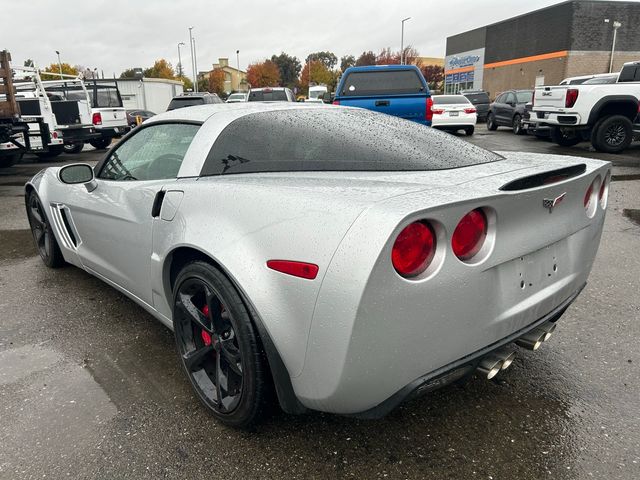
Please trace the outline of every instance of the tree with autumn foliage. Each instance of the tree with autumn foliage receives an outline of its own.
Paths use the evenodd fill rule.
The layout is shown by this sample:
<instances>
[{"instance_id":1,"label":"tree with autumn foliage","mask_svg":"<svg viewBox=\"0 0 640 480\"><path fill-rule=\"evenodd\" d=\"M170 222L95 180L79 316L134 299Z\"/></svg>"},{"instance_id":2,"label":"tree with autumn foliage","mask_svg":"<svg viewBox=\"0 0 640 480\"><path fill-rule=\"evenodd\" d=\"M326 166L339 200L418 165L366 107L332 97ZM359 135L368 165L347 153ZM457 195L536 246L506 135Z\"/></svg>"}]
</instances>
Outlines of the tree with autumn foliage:
<instances>
[{"instance_id":1,"label":"tree with autumn foliage","mask_svg":"<svg viewBox=\"0 0 640 480\"><path fill-rule=\"evenodd\" d=\"M280 73L277 65L273 61L267 60L260 63L253 63L248 66L247 71L247 81L252 88L269 87L280 86Z\"/></svg>"},{"instance_id":2,"label":"tree with autumn foliage","mask_svg":"<svg viewBox=\"0 0 640 480\"><path fill-rule=\"evenodd\" d=\"M443 90L444 72L444 67L436 65L424 65L418 68L420 68L425 79L432 90Z\"/></svg>"},{"instance_id":3,"label":"tree with autumn foliage","mask_svg":"<svg viewBox=\"0 0 640 480\"><path fill-rule=\"evenodd\" d=\"M375 65L376 63L376 54L372 51L366 51L368 52L363 52L357 59L355 63L355 66L364 66Z\"/></svg>"},{"instance_id":4,"label":"tree with autumn foliage","mask_svg":"<svg viewBox=\"0 0 640 480\"><path fill-rule=\"evenodd\" d=\"M333 72L327 68L323 62L319 60L312 60L304 65L300 78L300 87L307 92L309 84L324 85L330 87L334 78Z\"/></svg>"},{"instance_id":5,"label":"tree with autumn foliage","mask_svg":"<svg viewBox=\"0 0 640 480\"><path fill-rule=\"evenodd\" d=\"M62 63L61 65L57 63L53 63L44 69L44 72L50 72L53 76L60 73L60 67L62 70L61 74L72 75L78 75L78 70L74 67L67 63Z\"/></svg>"},{"instance_id":6,"label":"tree with autumn foliage","mask_svg":"<svg viewBox=\"0 0 640 480\"><path fill-rule=\"evenodd\" d=\"M175 79L175 73L171 63L170 63L164 59L160 59L155 61L154 65L152 67L145 69L143 75L148 78L154 78Z\"/></svg>"},{"instance_id":7,"label":"tree with autumn foliage","mask_svg":"<svg viewBox=\"0 0 640 480\"><path fill-rule=\"evenodd\" d=\"M224 87L225 79L225 73L221 68L216 68L209 73L208 80L208 88L209 92L215 93L222 97L225 93Z\"/></svg>"}]
</instances>

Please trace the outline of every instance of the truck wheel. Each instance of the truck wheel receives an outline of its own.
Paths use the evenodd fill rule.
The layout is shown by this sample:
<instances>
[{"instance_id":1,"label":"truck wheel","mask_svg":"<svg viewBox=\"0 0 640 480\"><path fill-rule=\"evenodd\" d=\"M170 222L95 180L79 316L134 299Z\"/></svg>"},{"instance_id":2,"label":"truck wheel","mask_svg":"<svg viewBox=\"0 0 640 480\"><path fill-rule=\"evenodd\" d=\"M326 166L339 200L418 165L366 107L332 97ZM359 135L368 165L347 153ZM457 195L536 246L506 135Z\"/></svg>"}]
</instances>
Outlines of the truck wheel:
<instances>
[{"instance_id":1,"label":"truck wheel","mask_svg":"<svg viewBox=\"0 0 640 480\"><path fill-rule=\"evenodd\" d=\"M495 120L495 117L493 113L489 113L487 119L487 126L488 130L493 131L497 130L498 126Z\"/></svg>"},{"instance_id":2,"label":"truck wheel","mask_svg":"<svg viewBox=\"0 0 640 480\"><path fill-rule=\"evenodd\" d=\"M513 119L512 125L513 133L516 135L523 135L525 132L522 127L521 115L517 114L516 114Z\"/></svg>"},{"instance_id":3,"label":"truck wheel","mask_svg":"<svg viewBox=\"0 0 640 480\"><path fill-rule=\"evenodd\" d=\"M627 117L620 115L613 115L604 118L598 121L592 130L591 141L593 147L598 151L608 153L619 153L628 148L632 141L633 135L633 126L631 122Z\"/></svg>"},{"instance_id":4,"label":"truck wheel","mask_svg":"<svg viewBox=\"0 0 640 480\"><path fill-rule=\"evenodd\" d=\"M89 143L95 148L99 150L105 149L108 148L111 143L112 139L111 137L103 137L101 138L95 139L90 141Z\"/></svg>"},{"instance_id":5,"label":"truck wheel","mask_svg":"<svg viewBox=\"0 0 640 480\"><path fill-rule=\"evenodd\" d=\"M566 146L568 147L576 145L583 140L577 131L569 129L563 129L556 127L551 129L550 134L552 141L561 146Z\"/></svg>"},{"instance_id":6,"label":"truck wheel","mask_svg":"<svg viewBox=\"0 0 640 480\"><path fill-rule=\"evenodd\" d=\"M56 146L51 146L49 147L49 151L36 153L36 156L41 159L48 159L56 157L62 154L64 150L64 146L62 145L54 145Z\"/></svg>"},{"instance_id":7,"label":"truck wheel","mask_svg":"<svg viewBox=\"0 0 640 480\"><path fill-rule=\"evenodd\" d=\"M4 156L0 156L0 168L6 168L10 167L21 160L23 156L23 153L15 153L8 155Z\"/></svg>"},{"instance_id":8,"label":"truck wheel","mask_svg":"<svg viewBox=\"0 0 640 480\"><path fill-rule=\"evenodd\" d=\"M84 142L80 141L79 142L75 142L70 144L64 144L64 153L71 154L76 154L81 152L84 146Z\"/></svg>"}]
</instances>

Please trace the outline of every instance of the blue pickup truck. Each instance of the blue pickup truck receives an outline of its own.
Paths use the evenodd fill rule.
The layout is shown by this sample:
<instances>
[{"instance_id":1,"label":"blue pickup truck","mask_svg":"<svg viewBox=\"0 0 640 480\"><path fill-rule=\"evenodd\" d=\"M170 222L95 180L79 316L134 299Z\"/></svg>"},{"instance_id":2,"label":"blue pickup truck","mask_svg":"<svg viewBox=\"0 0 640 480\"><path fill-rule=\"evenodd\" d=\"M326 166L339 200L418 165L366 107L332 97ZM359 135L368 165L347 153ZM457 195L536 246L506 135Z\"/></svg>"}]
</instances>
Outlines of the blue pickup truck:
<instances>
[{"instance_id":1,"label":"blue pickup truck","mask_svg":"<svg viewBox=\"0 0 640 480\"><path fill-rule=\"evenodd\" d=\"M387 65L385 66L373 66L351 67L345 71L336 90L334 104L364 108L384 113L431 126L432 116L432 101L428 86L421 72L415 65Z\"/></svg>"}]
</instances>

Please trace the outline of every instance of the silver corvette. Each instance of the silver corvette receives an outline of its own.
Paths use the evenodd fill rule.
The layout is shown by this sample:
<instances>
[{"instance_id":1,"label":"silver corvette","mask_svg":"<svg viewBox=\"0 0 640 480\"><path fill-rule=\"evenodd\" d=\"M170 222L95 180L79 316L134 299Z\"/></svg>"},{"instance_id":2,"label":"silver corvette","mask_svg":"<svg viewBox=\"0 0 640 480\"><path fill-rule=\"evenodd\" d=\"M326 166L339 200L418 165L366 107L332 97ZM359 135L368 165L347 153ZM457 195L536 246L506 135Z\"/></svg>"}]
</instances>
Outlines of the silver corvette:
<instances>
[{"instance_id":1,"label":"silver corvette","mask_svg":"<svg viewBox=\"0 0 640 480\"><path fill-rule=\"evenodd\" d=\"M585 285L597 251L604 222L610 178L610 164L597 160L518 153L495 154L412 122L364 110L341 107L252 103L192 107L157 115L120 141L95 168L80 164L44 169L26 185L26 206L33 235L41 257L50 268L72 263L127 295L175 332L177 350L186 374L199 398L221 422L242 428L258 420L265 405L275 398L286 412L299 413L309 409L363 417L380 417L406 400L479 371L490 378L511 363L517 345L535 350L552 334L556 322Z\"/></svg>"}]
</instances>

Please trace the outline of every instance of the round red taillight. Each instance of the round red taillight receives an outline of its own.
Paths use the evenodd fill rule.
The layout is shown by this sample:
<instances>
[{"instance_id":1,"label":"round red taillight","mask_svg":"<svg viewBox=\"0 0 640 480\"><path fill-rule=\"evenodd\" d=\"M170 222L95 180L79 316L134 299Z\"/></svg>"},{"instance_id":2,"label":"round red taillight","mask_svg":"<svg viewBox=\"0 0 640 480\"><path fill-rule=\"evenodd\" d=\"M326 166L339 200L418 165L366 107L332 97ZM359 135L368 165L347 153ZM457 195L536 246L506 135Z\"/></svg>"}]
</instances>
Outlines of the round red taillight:
<instances>
[{"instance_id":1,"label":"round red taillight","mask_svg":"<svg viewBox=\"0 0 640 480\"><path fill-rule=\"evenodd\" d=\"M470 259L476 255L483 246L487 233L487 219L485 214L482 209L475 209L465 215L458 224L452 236L452 248L455 255L461 260L465 261Z\"/></svg>"},{"instance_id":2,"label":"round red taillight","mask_svg":"<svg viewBox=\"0 0 640 480\"><path fill-rule=\"evenodd\" d=\"M392 249L392 263L397 272L404 277L414 277L425 271L433 259L435 254L436 246L436 238L432 227L425 222L418 221L411 224L406 227L401 231L396 239Z\"/></svg>"}]
</instances>

